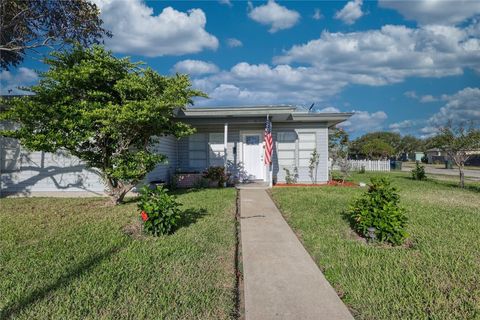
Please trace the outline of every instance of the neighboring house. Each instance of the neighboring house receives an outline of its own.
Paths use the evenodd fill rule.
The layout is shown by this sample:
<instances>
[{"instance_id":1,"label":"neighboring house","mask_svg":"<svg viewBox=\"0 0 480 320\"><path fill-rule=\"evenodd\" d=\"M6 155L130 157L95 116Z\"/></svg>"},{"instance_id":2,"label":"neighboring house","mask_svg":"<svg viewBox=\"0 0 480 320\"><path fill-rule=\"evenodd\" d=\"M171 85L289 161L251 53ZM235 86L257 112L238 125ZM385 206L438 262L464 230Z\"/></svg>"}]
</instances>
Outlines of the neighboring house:
<instances>
[{"instance_id":1,"label":"neighboring house","mask_svg":"<svg viewBox=\"0 0 480 320\"><path fill-rule=\"evenodd\" d=\"M429 164L439 164L439 163L443 164L448 158L448 156L446 152L441 150L442 149L434 148L426 151L425 155L426 154L428 161ZM469 159L466 161L465 165L470 166L479 166L480 164L480 150L473 150L465 152L470 155Z\"/></svg>"},{"instance_id":2,"label":"neighboring house","mask_svg":"<svg viewBox=\"0 0 480 320\"><path fill-rule=\"evenodd\" d=\"M446 152L445 152L440 149L436 148L433 148L426 151L425 154L426 155L428 164L439 164L439 163L443 164L447 158L447 156Z\"/></svg>"},{"instance_id":3,"label":"neighboring house","mask_svg":"<svg viewBox=\"0 0 480 320\"><path fill-rule=\"evenodd\" d=\"M423 152L418 151L414 152L414 159L412 160L416 161L421 162L423 157L424 157L425 153Z\"/></svg>"},{"instance_id":4,"label":"neighboring house","mask_svg":"<svg viewBox=\"0 0 480 320\"><path fill-rule=\"evenodd\" d=\"M264 165L264 144L263 139L266 119L268 115L272 123L272 134L274 143L272 172L273 182L285 182L285 167L293 172L294 168L298 168L298 183L310 182L324 183L328 181L328 128L348 119L352 113L310 113L291 106L257 106L253 107L226 107L190 108L177 112L176 119L189 124L196 128L196 134L180 139L170 136L162 137L155 150L168 157L168 163L159 165L147 176L147 182L156 181L169 181L174 173L200 173L211 166L225 166L233 178L238 181L270 181L268 167ZM104 185L94 170L86 169L79 160L59 153L51 154L40 152L29 152L23 149L12 139L0 138L1 173L0 190L4 193L27 193L39 191L79 191L102 192ZM312 152L316 149L319 154L319 162L316 179L311 177L308 168Z\"/></svg>"}]
</instances>

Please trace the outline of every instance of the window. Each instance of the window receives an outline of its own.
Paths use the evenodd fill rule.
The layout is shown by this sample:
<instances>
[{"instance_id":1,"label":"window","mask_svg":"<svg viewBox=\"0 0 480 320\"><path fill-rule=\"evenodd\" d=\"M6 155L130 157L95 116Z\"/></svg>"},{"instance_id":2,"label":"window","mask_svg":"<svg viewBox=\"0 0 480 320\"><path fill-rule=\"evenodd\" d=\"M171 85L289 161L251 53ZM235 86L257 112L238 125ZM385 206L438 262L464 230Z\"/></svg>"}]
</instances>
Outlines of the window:
<instances>
[{"instance_id":1,"label":"window","mask_svg":"<svg viewBox=\"0 0 480 320\"><path fill-rule=\"evenodd\" d=\"M284 166L295 166L295 158L296 142L297 136L295 132L291 131L292 132L277 132L277 149L278 161L279 165Z\"/></svg>"},{"instance_id":2,"label":"window","mask_svg":"<svg viewBox=\"0 0 480 320\"><path fill-rule=\"evenodd\" d=\"M245 141L247 145L258 145L260 142L260 137L257 135L249 135L245 136Z\"/></svg>"},{"instance_id":3,"label":"window","mask_svg":"<svg viewBox=\"0 0 480 320\"><path fill-rule=\"evenodd\" d=\"M206 134L202 133L197 133L189 136L189 166L193 168L206 168L207 166Z\"/></svg>"},{"instance_id":4,"label":"window","mask_svg":"<svg viewBox=\"0 0 480 320\"><path fill-rule=\"evenodd\" d=\"M316 137L315 133L300 133L298 134L299 140L299 167L308 167L312 152L313 152L316 147Z\"/></svg>"},{"instance_id":5,"label":"window","mask_svg":"<svg viewBox=\"0 0 480 320\"><path fill-rule=\"evenodd\" d=\"M223 166L224 164L224 158L225 154L224 147L224 134L222 133L210 133L209 136L209 165L212 166Z\"/></svg>"}]
</instances>

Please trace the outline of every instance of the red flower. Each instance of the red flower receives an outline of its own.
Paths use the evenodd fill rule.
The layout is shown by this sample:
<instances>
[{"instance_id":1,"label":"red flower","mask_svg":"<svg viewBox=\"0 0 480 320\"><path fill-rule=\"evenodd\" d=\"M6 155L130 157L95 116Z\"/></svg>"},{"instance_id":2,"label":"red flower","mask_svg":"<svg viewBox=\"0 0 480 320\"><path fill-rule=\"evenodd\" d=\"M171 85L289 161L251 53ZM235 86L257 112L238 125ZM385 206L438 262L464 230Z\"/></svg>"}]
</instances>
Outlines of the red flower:
<instances>
[{"instance_id":1,"label":"red flower","mask_svg":"<svg viewBox=\"0 0 480 320\"><path fill-rule=\"evenodd\" d=\"M144 222L148 220L148 216L146 212L144 211L141 212L141 217Z\"/></svg>"}]
</instances>

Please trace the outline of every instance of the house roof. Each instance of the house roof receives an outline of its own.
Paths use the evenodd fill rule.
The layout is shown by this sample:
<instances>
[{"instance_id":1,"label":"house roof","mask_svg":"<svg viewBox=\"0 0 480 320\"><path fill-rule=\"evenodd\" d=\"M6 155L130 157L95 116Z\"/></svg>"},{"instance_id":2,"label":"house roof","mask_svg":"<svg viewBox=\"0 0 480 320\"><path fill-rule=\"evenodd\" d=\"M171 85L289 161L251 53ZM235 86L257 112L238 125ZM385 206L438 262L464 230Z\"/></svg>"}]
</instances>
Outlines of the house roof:
<instances>
[{"instance_id":1,"label":"house roof","mask_svg":"<svg viewBox=\"0 0 480 320\"><path fill-rule=\"evenodd\" d=\"M181 119L199 121L208 121L215 123L220 120L229 122L236 119L236 122L247 121L251 123L255 120L259 122L264 122L268 114L272 122L292 122L325 123L330 127L346 120L354 114L352 113L326 113L299 111L297 107L286 105L260 105L258 106L242 106L220 107L195 107L183 109L179 109L177 113L177 118Z\"/></svg>"}]
</instances>

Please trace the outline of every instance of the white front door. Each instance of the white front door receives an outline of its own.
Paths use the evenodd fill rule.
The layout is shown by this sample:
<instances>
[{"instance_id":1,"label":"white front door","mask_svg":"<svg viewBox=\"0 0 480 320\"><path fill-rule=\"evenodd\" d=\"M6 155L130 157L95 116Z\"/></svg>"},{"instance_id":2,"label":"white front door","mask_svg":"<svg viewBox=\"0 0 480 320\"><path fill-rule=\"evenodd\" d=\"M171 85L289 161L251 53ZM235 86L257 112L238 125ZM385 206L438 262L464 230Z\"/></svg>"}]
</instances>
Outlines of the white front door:
<instances>
[{"instance_id":1,"label":"white front door","mask_svg":"<svg viewBox=\"0 0 480 320\"><path fill-rule=\"evenodd\" d=\"M263 133L246 133L242 134L243 150L243 164L245 172L246 177L250 180L264 180L265 167L263 161L264 154L263 143Z\"/></svg>"}]
</instances>

